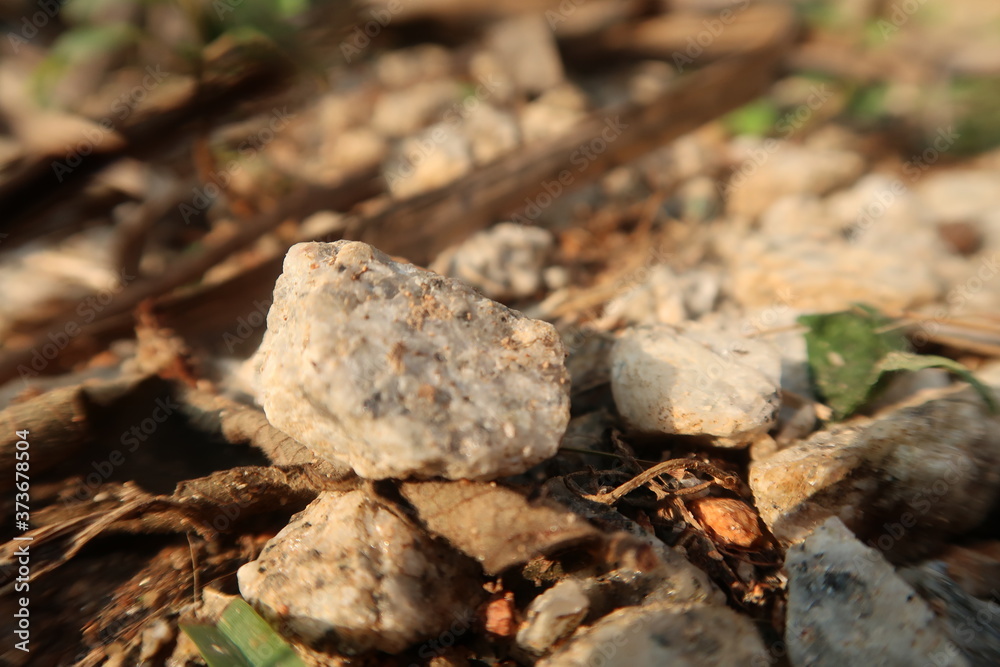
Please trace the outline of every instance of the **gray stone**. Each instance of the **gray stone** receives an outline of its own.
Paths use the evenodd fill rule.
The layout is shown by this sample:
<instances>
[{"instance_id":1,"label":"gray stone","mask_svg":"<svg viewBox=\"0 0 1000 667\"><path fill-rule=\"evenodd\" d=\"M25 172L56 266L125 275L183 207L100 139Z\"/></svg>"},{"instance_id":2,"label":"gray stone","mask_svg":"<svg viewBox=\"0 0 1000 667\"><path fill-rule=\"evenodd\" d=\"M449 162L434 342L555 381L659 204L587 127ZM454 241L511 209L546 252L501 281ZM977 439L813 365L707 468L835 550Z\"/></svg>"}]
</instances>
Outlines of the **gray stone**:
<instances>
[{"instance_id":1,"label":"gray stone","mask_svg":"<svg viewBox=\"0 0 1000 667\"><path fill-rule=\"evenodd\" d=\"M1000 665L1000 606L992 598L995 588L982 592L983 600L967 592L950 576L946 564L940 561L930 561L920 565L900 570L899 575L912 586L931 606L946 627L950 638L959 648L964 656L974 665ZM989 562L994 568L997 564L996 560Z\"/></svg>"},{"instance_id":2,"label":"gray stone","mask_svg":"<svg viewBox=\"0 0 1000 667\"><path fill-rule=\"evenodd\" d=\"M827 518L836 516L868 543L887 553L902 548L910 557L977 526L987 516L1000 491L1000 419L989 413L981 398L969 388L957 391L951 387L930 400L917 395L909 404L877 418L860 418L815 434L806 441L751 464L749 481L759 513L775 536L784 544L798 543Z\"/></svg>"},{"instance_id":3,"label":"gray stone","mask_svg":"<svg viewBox=\"0 0 1000 667\"><path fill-rule=\"evenodd\" d=\"M618 410L631 427L641 431L693 435L710 435L731 440L719 444L745 444L754 435L768 430L775 421L779 407L780 356L775 349L764 342L702 331L682 334L668 326L636 328L628 331L618 340L612 352L611 385Z\"/></svg>"},{"instance_id":4,"label":"gray stone","mask_svg":"<svg viewBox=\"0 0 1000 667\"><path fill-rule=\"evenodd\" d=\"M476 563L429 537L394 508L372 500L359 490L344 494L324 492L266 544L258 559L242 566L237 573L241 594L268 618L286 630L315 645L331 641L338 650L349 653L377 650L395 654L416 642L437 636L459 619L470 619L482 593Z\"/></svg>"},{"instance_id":5,"label":"gray stone","mask_svg":"<svg viewBox=\"0 0 1000 667\"><path fill-rule=\"evenodd\" d=\"M449 478L488 479L519 473L554 454L569 419L569 385L563 343L552 325L528 318L480 295L467 285L392 259L364 243L341 241L333 244L303 243L289 249L268 316L268 331L254 361L258 369L258 399L271 423L325 458L344 461L366 478L445 476Z\"/></svg>"},{"instance_id":6,"label":"gray stone","mask_svg":"<svg viewBox=\"0 0 1000 667\"><path fill-rule=\"evenodd\" d=\"M785 639L792 666L893 665L968 665L955 645L950 642L928 605L894 570L878 551L866 547L836 518L830 518L802 543L787 552L788 600Z\"/></svg>"},{"instance_id":7,"label":"gray stone","mask_svg":"<svg viewBox=\"0 0 1000 667\"><path fill-rule=\"evenodd\" d=\"M640 665L668 665L680 667L693 667L768 664L764 646L751 619L721 605L686 605L652 604L642 606L622 608L605 616L591 626L583 628L549 657L537 663L539 667L582 667L596 665L607 667L634 667Z\"/></svg>"}]
</instances>

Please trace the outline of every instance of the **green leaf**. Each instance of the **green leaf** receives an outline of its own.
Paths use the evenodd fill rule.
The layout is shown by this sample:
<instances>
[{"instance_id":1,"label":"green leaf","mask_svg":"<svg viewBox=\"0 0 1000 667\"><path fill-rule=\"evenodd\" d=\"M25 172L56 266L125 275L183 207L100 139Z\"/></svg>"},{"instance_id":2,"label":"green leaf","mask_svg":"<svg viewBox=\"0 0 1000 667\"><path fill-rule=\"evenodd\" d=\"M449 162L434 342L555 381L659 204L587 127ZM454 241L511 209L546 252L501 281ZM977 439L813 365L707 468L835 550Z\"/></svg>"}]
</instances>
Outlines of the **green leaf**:
<instances>
[{"instance_id":1,"label":"green leaf","mask_svg":"<svg viewBox=\"0 0 1000 667\"><path fill-rule=\"evenodd\" d=\"M808 362L812 379L819 394L832 410L834 418L839 420L851 415L877 395L889 373L901 371L917 371L927 368L942 368L955 374L974 387L992 412L998 412L998 404L990 389L977 380L965 366L944 357L914 354L906 351L906 338L890 319L869 306L857 305L852 310L836 313L799 316L798 322L809 327L806 337Z\"/></svg>"},{"instance_id":2,"label":"green leaf","mask_svg":"<svg viewBox=\"0 0 1000 667\"><path fill-rule=\"evenodd\" d=\"M725 116L723 120L724 124L731 133L739 135L765 136L772 132L778 119L778 110L773 101L762 98L737 109Z\"/></svg>"},{"instance_id":3,"label":"green leaf","mask_svg":"<svg viewBox=\"0 0 1000 667\"><path fill-rule=\"evenodd\" d=\"M291 648L244 600L235 599L227 606L216 625L190 624L181 624L181 628L196 644L210 667L306 667Z\"/></svg>"},{"instance_id":4,"label":"green leaf","mask_svg":"<svg viewBox=\"0 0 1000 667\"><path fill-rule=\"evenodd\" d=\"M181 623L180 627L197 646L202 656L210 667L250 667L250 664L236 645L231 642L225 634L215 625Z\"/></svg>"},{"instance_id":5,"label":"green leaf","mask_svg":"<svg viewBox=\"0 0 1000 667\"><path fill-rule=\"evenodd\" d=\"M54 55L73 61L82 60L102 54L115 52L122 47L139 41L142 36L141 30L127 23L121 22L104 25L76 27L68 31L58 38L52 49Z\"/></svg>"},{"instance_id":6,"label":"green leaf","mask_svg":"<svg viewBox=\"0 0 1000 667\"><path fill-rule=\"evenodd\" d=\"M835 313L799 316L798 322L809 327L806 337L808 362L813 381L820 395L831 408L836 419L843 419L865 404L876 392L880 373L874 372L874 368L888 353L905 349L906 339L899 330L891 328L891 321L870 307L858 305L853 310Z\"/></svg>"},{"instance_id":7,"label":"green leaf","mask_svg":"<svg viewBox=\"0 0 1000 667\"><path fill-rule=\"evenodd\" d=\"M980 395L992 413L996 414L1000 409L991 389L978 380L966 367L955 361L944 357L929 355L919 355L903 352L890 352L879 363L875 369L879 374L892 371L916 371L928 368L940 368L950 371L972 386Z\"/></svg>"}]
</instances>

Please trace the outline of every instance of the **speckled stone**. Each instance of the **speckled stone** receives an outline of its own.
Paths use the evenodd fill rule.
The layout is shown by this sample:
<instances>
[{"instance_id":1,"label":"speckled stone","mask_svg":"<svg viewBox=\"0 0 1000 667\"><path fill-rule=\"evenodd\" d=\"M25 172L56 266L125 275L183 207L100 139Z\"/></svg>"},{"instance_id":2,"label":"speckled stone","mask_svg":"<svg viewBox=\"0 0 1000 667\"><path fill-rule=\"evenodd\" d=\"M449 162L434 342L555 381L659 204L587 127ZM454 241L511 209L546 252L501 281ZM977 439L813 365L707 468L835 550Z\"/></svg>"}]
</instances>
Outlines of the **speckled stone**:
<instances>
[{"instance_id":1,"label":"speckled stone","mask_svg":"<svg viewBox=\"0 0 1000 667\"><path fill-rule=\"evenodd\" d=\"M975 527L988 516L1000 492L1000 418L990 414L982 399L971 388L947 388L930 397L918 394L901 407L872 418L858 418L814 434L807 440L751 464L749 480L760 516L783 545L798 543L831 516L837 517L865 542L893 557L911 557L924 553Z\"/></svg>"},{"instance_id":2,"label":"speckled stone","mask_svg":"<svg viewBox=\"0 0 1000 667\"><path fill-rule=\"evenodd\" d=\"M927 603L900 577L878 551L866 547L834 516L820 526L801 544L789 549L786 560L788 579L788 604L785 637L791 664L821 667L847 665L968 665L956 646L952 644Z\"/></svg>"},{"instance_id":3,"label":"speckled stone","mask_svg":"<svg viewBox=\"0 0 1000 667\"><path fill-rule=\"evenodd\" d=\"M238 569L239 592L276 625L318 646L330 644L340 652L355 653L374 649L394 654L419 641L435 637L462 619L467 625L482 594L476 563L427 536L396 510L369 498L360 490L344 494L328 492L322 494L267 543L258 559Z\"/></svg>"},{"instance_id":4,"label":"speckled stone","mask_svg":"<svg viewBox=\"0 0 1000 667\"><path fill-rule=\"evenodd\" d=\"M682 334L669 326L636 327L628 331L617 341L611 355L611 385L617 407L630 426L640 431L693 435L709 435L724 438L719 444L737 445L746 443L753 435L767 430L775 421L780 404L778 391L781 361L777 350L759 341L708 332L690 332Z\"/></svg>"},{"instance_id":5,"label":"speckled stone","mask_svg":"<svg viewBox=\"0 0 1000 667\"><path fill-rule=\"evenodd\" d=\"M688 605L655 604L621 608L602 618L591 626L580 629L550 656L537 663L539 667L588 667L594 665L609 667L633 667L641 665L668 665L679 667L696 667L770 664L761 638L750 618L721 605Z\"/></svg>"},{"instance_id":6,"label":"speckled stone","mask_svg":"<svg viewBox=\"0 0 1000 667\"><path fill-rule=\"evenodd\" d=\"M366 478L443 477L485 480L520 473L555 453L569 420L569 383L563 344L555 328L488 299L464 284L395 260L364 243L343 241L330 244L305 242L289 249L268 316L268 329L256 358L258 397L270 422L323 457L348 464Z\"/></svg>"}]
</instances>

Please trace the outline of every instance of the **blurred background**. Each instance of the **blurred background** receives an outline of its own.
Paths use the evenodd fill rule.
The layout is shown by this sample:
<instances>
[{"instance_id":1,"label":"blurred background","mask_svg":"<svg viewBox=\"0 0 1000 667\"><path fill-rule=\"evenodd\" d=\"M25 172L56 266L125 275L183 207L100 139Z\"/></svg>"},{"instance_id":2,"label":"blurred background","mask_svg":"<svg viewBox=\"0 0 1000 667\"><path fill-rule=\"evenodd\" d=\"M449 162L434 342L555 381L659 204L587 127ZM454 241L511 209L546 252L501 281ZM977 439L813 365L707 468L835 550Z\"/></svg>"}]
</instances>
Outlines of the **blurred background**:
<instances>
[{"instance_id":1,"label":"blurred background","mask_svg":"<svg viewBox=\"0 0 1000 667\"><path fill-rule=\"evenodd\" d=\"M984 1L685 2L393 0L389 2L41 0L0 4L0 235L0 381L16 380L2 398L61 373L116 366L129 354L137 307L205 352L206 360L250 355L262 335L262 318L285 248L302 239L362 238L398 256L468 279L493 296L563 324L646 317L610 303L647 278L637 268L663 265L658 289L677 292L654 319L693 319L730 307L744 316L786 301L799 311L863 301L902 311L940 301L999 241L996 199L1000 50L1000 6ZM542 235L482 244L466 261L441 253L493 224L507 221L538 226ZM996 305L986 289L948 306L979 310ZM257 319L238 337L238 319Z\"/></svg>"}]
</instances>

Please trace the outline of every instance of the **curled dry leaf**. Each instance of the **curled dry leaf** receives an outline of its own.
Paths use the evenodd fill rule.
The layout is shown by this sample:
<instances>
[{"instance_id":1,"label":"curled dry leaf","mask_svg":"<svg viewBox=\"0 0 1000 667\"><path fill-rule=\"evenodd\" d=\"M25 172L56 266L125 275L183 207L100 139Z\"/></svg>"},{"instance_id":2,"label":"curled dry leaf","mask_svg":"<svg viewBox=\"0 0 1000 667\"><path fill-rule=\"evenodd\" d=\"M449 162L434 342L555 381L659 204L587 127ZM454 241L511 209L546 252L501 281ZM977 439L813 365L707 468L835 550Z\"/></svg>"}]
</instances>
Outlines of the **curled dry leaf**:
<instances>
[{"instance_id":1,"label":"curled dry leaf","mask_svg":"<svg viewBox=\"0 0 1000 667\"><path fill-rule=\"evenodd\" d=\"M754 510L741 500L722 497L706 497L689 501L688 507L706 530L718 541L727 546L749 549L760 545L764 539L758 523L758 517Z\"/></svg>"}]
</instances>

